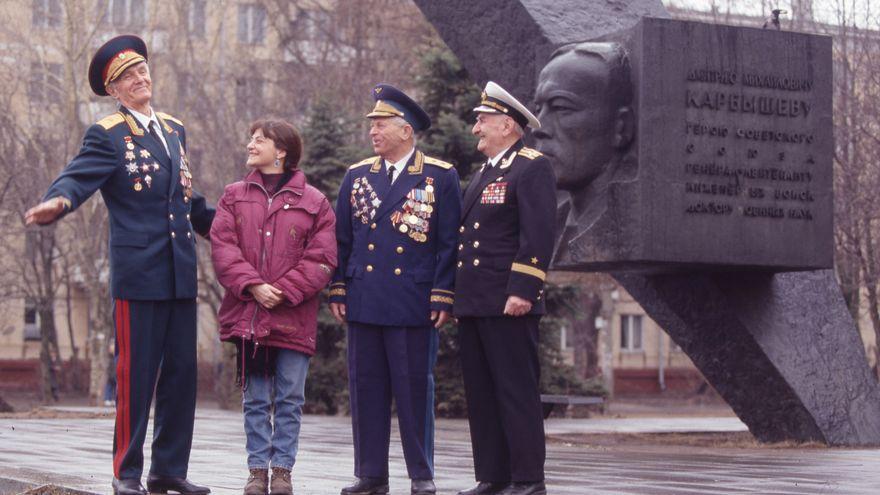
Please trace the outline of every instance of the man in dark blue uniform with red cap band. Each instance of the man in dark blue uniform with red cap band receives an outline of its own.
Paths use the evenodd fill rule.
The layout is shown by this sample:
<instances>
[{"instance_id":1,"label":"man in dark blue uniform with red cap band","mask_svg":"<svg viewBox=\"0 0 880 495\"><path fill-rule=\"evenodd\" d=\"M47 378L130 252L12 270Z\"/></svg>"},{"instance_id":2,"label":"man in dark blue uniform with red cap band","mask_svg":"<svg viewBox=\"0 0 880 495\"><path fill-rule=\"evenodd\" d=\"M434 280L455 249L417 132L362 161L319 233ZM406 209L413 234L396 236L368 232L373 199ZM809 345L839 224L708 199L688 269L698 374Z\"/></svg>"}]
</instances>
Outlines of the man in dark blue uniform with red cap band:
<instances>
[{"instance_id":1,"label":"man in dark blue uniform with red cap band","mask_svg":"<svg viewBox=\"0 0 880 495\"><path fill-rule=\"evenodd\" d=\"M98 189L109 209L111 278L117 350L117 403L113 453L113 493L121 495L147 494L140 481L143 469L143 446L154 389L156 398L151 464L147 484L151 493L207 494L211 491L186 480L192 438L196 391L196 302L197 290L195 234L207 235L215 212L192 188L194 172L187 159L185 129L180 121L169 115L153 111L151 106L152 86L144 41L130 34L111 39L97 51L89 67L89 82L95 94L113 96L119 103L118 111L88 128L80 151L50 186L41 203L25 213L27 224L50 224L83 204Z\"/></svg>"},{"instance_id":2,"label":"man in dark blue uniform with red cap band","mask_svg":"<svg viewBox=\"0 0 880 495\"><path fill-rule=\"evenodd\" d=\"M377 155L352 165L342 181L336 209L339 264L331 285L331 310L339 321L348 321L348 369L357 483L342 490L343 495L387 495L391 399L395 400L401 440L413 495L429 495L436 492L433 481L434 385L433 371L438 347L438 329L448 319L454 302L453 282L460 203L459 177L451 164L425 155L415 148L414 132L428 129L431 120L413 100L391 85L381 84L374 88L375 109L366 116L371 119L370 138Z\"/></svg>"}]
</instances>

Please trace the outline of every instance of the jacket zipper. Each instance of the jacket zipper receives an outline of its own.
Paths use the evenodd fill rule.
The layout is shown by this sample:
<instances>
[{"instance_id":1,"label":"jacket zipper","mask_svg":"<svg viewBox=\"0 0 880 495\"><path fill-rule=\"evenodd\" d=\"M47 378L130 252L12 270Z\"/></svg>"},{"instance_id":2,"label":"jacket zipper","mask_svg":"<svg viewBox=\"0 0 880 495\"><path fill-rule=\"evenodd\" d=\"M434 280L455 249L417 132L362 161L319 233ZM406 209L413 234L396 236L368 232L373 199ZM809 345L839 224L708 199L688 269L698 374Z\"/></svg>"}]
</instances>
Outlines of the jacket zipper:
<instances>
[{"instance_id":1,"label":"jacket zipper","mask_svg":"<svg viewBox=\"0 0 880 495\"><path fill-rule=\"evenodd\" d=\"M270 196L267 190L262 185L255 182L247 182L258 187L259 187L267 197L268 201L267 210L267 221L268 219L268 211L275 197L286 189L296 194L293 190L282 187L274 194ZM255 309L255 311L252 317L250 332L252 342L254 342L254 352L255 355L259 344L255 339L255 330L254 326L257 314L260 309L258 305ZM261 252L261 256L259 266L260 271L262 272L266 253L265 240L264 235L261 234L261 243L262 247ZM266 226L264 222L264 231Z\"/></svg>"}]
</instances>

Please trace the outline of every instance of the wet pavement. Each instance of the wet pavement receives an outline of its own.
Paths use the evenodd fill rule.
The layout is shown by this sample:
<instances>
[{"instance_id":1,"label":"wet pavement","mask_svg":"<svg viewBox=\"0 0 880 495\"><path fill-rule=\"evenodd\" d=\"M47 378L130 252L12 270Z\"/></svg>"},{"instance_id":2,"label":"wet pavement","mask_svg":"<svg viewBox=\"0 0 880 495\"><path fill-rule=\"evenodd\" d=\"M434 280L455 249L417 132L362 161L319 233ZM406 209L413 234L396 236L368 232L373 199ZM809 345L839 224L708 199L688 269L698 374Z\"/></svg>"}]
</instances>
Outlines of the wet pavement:
<instances>
[{"instance_id":1,"label":"wet pavement","mask_svg":"<svg viewBox=\"0 0 880 495\"><path fill-rule=\"evenodd\" d=\"M674 494L879 494L880 485L880 449L778 448L713 448L672 445L594 445L553 440L573 434L684 432L740 432L746 429L735 417L701 418L551 419L545 424L549 438L546 468L548 491L551 495ZM75 489L97 493L109 493L113 419L58 419L0 419L0 494L20 492L21 486L52 483ZM305 416L303 422L299 452L293 478L296 495L334 495L352 480L353 456L349 418L341 417ZM247 474L241 413L207 409L198 411L189 478L210 486L215 494L239 494ZM435 455L437 494L453 494L474 484L467 422L462 420L437 420ZM408 495L409 483L396 433L391 440L391 494Z\"/></svg>"}]
</instances>

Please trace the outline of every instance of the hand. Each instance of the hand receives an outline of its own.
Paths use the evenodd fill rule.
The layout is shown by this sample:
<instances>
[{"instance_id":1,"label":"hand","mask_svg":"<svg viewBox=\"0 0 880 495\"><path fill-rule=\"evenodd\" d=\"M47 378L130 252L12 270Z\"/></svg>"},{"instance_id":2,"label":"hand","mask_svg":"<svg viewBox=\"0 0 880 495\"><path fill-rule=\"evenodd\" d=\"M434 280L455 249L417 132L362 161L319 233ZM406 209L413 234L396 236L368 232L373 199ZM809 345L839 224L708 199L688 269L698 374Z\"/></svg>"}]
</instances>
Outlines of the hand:
<instances>
[{"instance_id":1,"label":"hand","mask_svg":"<svg viewBox=\"0 0 880 495\"><path fill-rule=\"evenodd\" d=\"M507 300L505 305L504 312L505 315L516 316L521 316L526 314L532 309L532 304L530 301L514 295L510 295Z\"/></svg>"},{"instance_id":2,"label":"hand","mask_svg":"<svg viewBox=\"0 0 880 495\"><path fill-rule=\"evenodd\" d=\"M272 309L284 300L283 294L281 290L269 284L264 283L260 284L251 285L248 289L260 305L267 309Z\"/></svg>"},{"instance_id":3,"label":"hand","mask_svg":"<svg viewBox=\"0 0 880 495\"><path fill-rule=\"evenodd\" d=\"M25 214L25 221L26 225L30 225L34 224L43 225L49 224L55 221L64 210L69 201L62 197L58 196L45 201L30 209Z\"/></svg>"},{"instance_id":4,"label":"hand","mask_svg":"<svg viewBox=\"0 0 880 495\"><path fill-rule=\"evenodd\" d=\"M451 315L446 311L431 311L430 316L431 321L436 321L434 328L439 328L443 326L449 319L450 321Z\"/></svg>"},{"instance_id":5,"label":"hand","mask_svg":"<svg viewBox=\"0 0 880 495\"><path fill-rule=\"evenodd\" d=\"M330 303L330 308L331 312L335 318L339 323L344 323L346 314L346 305L343 303Z\"/></svg>"}]
</instances>

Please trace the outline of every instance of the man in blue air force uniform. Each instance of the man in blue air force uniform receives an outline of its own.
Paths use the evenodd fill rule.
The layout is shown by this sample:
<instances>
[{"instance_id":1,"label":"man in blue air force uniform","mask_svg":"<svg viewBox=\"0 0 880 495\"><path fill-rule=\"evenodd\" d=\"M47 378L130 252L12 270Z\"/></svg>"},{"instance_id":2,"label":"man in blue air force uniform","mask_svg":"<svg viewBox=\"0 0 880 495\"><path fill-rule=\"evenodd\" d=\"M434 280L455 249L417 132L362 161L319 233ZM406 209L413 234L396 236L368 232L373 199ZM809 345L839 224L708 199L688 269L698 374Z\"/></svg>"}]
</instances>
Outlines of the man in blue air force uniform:
<instances>
[{"instance_id":1,"label":"man in blue air force uniform","mask_svg":"<svg viewBox=\"0 0 880 495\"><path fill-rule=\"evenodd\" d=\"M556 210L555 175L548 159L539 152L524 146L522 139L525 127L539 128L541 124L522 104L491 80L483 93L473 132L479 139L477 147L488 159L471 180L464 193L454 310L459 322L460 349L477 486L458 495L545 495L543 464L545 455L543 420L539 388L538 323L544 313L543 284L553 251Z\"/></svg>"},{"instance_id":2,"label":"man in blue air force uniform","mask_svg":"<svg viewBox=\"0 0 880 495\"><path fill-rule=\"evenodd\" d=\"M339 262L330 290L331 310L339 321L348 321L348 365L357 483L342 490L343 495L388 494L388 460L391 398L395 398L401 440L413 495L435 494L433 460L433 373L438 343L437 329L449 318L454 300L453 283L460 201L459 177L451 164L426 156L415 148L414 132L428 129L431 120L414 101L391 85L380 84L374 88L375 108L367 117L371 120L370 136L376 156L352 165L342 181L336 209Z\"/></svg>"},{"instance_id":3,"label":"man in blue air force uniform","mask_svg":"<svg viewBox=\"0 0 880 495\"><path fill-rule=\"evenodd\" d=\"M89 82L96 95L111 95L120 103L117 111L88 128L80 151L50 186L41 203L26 213L26 223L48 225L82 205L98 189L109 210L110 232L111 291L114 302L117 366L117 403L113 455L113 493L123 495L146 494L140 480L143 469L143 446L154 388L156 397L152 458L147 485L153 494L173 490L183 494L203 494L211 492L186 480L192 438L196 391L196 306L197 286L195 234L207 235L215 212L192 188L193 172L186 157L186 135L182 122L169 115L153 111L150 102L152 93L146 46L139 37L128 35L111 39L97 51L89 67Z\"/></svg>"}]
</instances>

